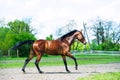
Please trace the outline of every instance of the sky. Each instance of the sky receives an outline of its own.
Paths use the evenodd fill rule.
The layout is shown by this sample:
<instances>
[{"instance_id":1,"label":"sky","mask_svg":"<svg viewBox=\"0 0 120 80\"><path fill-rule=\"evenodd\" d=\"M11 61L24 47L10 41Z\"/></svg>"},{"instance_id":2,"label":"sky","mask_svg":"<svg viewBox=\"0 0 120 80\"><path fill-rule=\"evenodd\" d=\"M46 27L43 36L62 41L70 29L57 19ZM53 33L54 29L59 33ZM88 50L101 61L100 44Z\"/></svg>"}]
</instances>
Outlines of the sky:
<instances>
[{"instance_id":1,"label":"sky","mask_svg":"<svg viewBox=\"0 0 120 80\"><path fill-rule=\"evenodd\" d=\"M6 21L9 21L17 19L29 18L33 19L31 21L31 25L37 32L36 37L39 38L44 38L49 35L52 34L54 34L56 30L57 29L62 26L63 26L68 23L69 20L75 20L75 21L79 27L78 28L78 29L82 29L83 28L82 24L84 23L82 22L87 22L91 19L93 19L99 16L100 18L105 19L109 19L115 21L120 21L120 0L0 0L0 18L5 18Z\"/></svg>"}]
</instances>

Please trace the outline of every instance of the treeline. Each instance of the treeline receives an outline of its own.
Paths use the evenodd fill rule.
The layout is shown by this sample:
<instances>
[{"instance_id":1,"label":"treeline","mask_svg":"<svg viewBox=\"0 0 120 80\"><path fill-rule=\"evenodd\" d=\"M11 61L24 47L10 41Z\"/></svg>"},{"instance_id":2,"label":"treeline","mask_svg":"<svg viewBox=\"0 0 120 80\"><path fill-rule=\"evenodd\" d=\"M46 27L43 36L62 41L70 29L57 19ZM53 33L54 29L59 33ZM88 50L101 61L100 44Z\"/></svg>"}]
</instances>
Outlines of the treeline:
<instances>
[{"instance_id":1,"label":"treeline","mask_svg":"<svg viewBox=\"0 0 120 80\"><path fill-rule=\"evenodd\" d=\"M83 44L76 40L72 45L71 48L73 50L81 50L79 51L88 50L105 50L109 51L113 50L118 51L120 50L120 24L109 20L103 20L99 18L96 18L96 19L89 22L82 26L78 26L74 19L69 21L68 22L68 23L63 26L62 26L56 30L56 34L55 34L57 38L58 38L63 35L74 29L78 29L78 27L83 28L83 32L85 36L86 40L88 40L88 39L87 35L89 35L89 39L91 40L89 44L89 41L88 43L85 47ZM32 29L32 28L29 21L20 20L16 20L8 22L7 23L2 20L0 20L0 56L15 56L23 57L28 56L30 47L30 45L25 45L21 47L17 50L11 50L11 46L12 48L17 42L27 40L36 40L35 35L36 34L33 34L34 29ZM46 36L46 40L52 40L54 39L52 34L48 35L50 36ZM83 26L86 27L87 34L85 34ZM92 37L90 36L89 34L93 35L92 36ZM93 39L90 38L94 37ZM20 54L17 54L18 53Z\"/></svg>"}]
</instances>

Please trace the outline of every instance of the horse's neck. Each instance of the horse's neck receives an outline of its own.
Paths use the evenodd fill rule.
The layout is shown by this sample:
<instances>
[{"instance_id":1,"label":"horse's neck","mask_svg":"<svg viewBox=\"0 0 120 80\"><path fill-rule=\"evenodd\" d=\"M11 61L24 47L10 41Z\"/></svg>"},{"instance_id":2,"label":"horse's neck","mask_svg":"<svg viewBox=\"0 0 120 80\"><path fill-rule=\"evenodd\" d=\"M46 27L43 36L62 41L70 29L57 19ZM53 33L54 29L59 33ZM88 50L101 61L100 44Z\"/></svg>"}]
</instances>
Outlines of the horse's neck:
<instances>
[{"instance_id":1,"label":"horse's neck","mask_svg":"<svg viewBox=\"0 0 120 80\"><path fill-rule=\"evenodd\" d=\"M67 42L71 45L73 43L74 39L75 38L71 36L66 38Z\"/></svg>"}]
</instances>

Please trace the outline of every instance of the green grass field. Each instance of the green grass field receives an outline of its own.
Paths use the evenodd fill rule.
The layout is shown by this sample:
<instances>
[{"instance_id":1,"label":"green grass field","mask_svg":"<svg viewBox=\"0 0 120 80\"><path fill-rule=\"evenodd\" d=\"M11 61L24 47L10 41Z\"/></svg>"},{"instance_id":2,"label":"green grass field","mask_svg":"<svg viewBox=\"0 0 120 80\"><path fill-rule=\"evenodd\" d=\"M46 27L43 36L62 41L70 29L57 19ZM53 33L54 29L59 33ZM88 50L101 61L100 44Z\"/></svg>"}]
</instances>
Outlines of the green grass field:
<instances>
[{"instance_id":1,"label":"green grass field","mask_svg":"<svg viewBox=\"0 0 120 80\"><path fill-rule=\"evenodd\" d=\"M102 64L111 63L115 63L120 62L120 55L105 55L91 54L78 54L80 55L75 55L75 56L77 59L77 61L79 65L94 64ZM23 66L24 62L24 60L27 58L9 58L5 57L7 58L0 58L0 68L21 68ZM49 56L47 57L42 57L42 60L41 60L39 65L42 66L57 66L64 65L62 59L62 57L60 56ZM70 65L74 65L74 61L72 59L68 58L67 59L68 66ZM34 59L28 64L28 67L32 67L35 66L34 63L36 58L32 58Z\"/></svg>"},{"instance_id":2,"label":"green grass field","mask_svg":"<svg viewBox=\"0 0 120 80\"><path fill-rule=\"evenodd\" d=\"M120 72L111 72L107 73L104 73L93 75L87 77L76 79L79 80L120 80Z\"/></svg>"}]
</instances>

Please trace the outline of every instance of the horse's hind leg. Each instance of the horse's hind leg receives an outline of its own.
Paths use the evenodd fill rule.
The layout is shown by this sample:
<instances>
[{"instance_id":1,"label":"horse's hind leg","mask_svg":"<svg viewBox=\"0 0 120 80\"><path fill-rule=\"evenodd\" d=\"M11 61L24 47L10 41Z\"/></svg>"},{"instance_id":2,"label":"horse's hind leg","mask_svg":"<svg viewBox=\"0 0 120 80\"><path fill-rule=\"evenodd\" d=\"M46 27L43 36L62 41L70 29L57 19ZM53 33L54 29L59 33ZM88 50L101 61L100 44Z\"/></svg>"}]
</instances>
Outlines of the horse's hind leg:
<instances>
[{"instance_id":1,"label":"horse's hind leg","mask_svg":"<svg viewBox=\"0 0 120 80\"><path fill-rule=\"evenodd\" d=\"M40 70L39 65L39 61L41 60L42 54L40 53L37 54L37 60L36 58L35 64L39 72L39 73L43 73L44 72Z\"/></svg>"},{"instance_id":2,"label":"horse's hind leg","mask_svg":"<svg viewBox=\"0 0 120 80\"><path fill-rule=\"evenodd\" d=\"M26 66L29 62L34 56L34 53L31 48L29 57L25 60L24 65L22 69L22 70L25 74L25 70Z\"/></svg>"}]
</instances>

